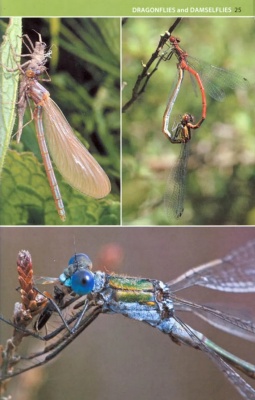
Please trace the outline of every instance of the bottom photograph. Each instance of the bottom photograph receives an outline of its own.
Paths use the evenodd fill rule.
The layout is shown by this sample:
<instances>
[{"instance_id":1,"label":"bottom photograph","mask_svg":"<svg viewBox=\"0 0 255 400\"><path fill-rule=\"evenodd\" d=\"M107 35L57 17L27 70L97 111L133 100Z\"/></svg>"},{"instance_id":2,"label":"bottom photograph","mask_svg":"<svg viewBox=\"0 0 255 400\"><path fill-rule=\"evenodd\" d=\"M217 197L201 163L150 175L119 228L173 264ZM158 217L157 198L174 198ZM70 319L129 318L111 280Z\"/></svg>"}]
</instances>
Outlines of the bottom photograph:
<instances>
[{"instance_id":1,"label":"bottom photograph","mask_svg":"<svg viewBox=\"0 0 255 400\"><path fill-rule=\"evenodd\" d=\"M8 227L0 229L0 247L1 255L0 280L0 399L53 400L74 398L79 399L127 400L135 398L150 400L158 399L195 400L255 399L255 319L254 315L255 285L255 228L241 227L157 227L153 228L107 227Z\"/></svg>"}]
</instances>

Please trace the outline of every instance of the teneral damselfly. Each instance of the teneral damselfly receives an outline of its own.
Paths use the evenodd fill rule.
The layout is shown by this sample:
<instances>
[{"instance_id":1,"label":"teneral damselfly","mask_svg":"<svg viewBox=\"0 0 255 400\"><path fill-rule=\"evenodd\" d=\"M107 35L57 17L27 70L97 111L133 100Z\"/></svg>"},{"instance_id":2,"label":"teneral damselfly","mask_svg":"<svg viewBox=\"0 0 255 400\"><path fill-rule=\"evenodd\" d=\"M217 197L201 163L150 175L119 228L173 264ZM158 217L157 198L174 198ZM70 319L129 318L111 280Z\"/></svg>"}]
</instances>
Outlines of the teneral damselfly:
<instances>
[{"instance_id":1,"label":"teneral damselfly","mask_svg":"<svg viewBox=\"0 0 255 400\"><path fill-rule=\"evenodd\" d=\"M64 222L65 218L65 211L61 196L48 151L48 146L53 159L59 171L66 181L73 187L84 194L98 199L106 196L110 191L111 187L109 179L99 164L75 136L69 124L61 111L53 100L51 100L49 92L38 81L50 81L45 65L51 54L51 50L46 53L46 44L42 42L41 36L39 33L39 40L34 46L26 34L25 37L28 42L26 46L29 50L29 54L23 54L30 59L21 65L16 66L20 73L20 83L19 96L17 104L18 115L19 119L18 124L17 139L19 142L23 128L23 116L31 98L34 103L35 107L32 117L35 123L36 132L43 161L52 193L59 216ZM47 78L42 78L45 73ZM8 70L11 72L16 70Z\"/></svg>"}]
</instances>

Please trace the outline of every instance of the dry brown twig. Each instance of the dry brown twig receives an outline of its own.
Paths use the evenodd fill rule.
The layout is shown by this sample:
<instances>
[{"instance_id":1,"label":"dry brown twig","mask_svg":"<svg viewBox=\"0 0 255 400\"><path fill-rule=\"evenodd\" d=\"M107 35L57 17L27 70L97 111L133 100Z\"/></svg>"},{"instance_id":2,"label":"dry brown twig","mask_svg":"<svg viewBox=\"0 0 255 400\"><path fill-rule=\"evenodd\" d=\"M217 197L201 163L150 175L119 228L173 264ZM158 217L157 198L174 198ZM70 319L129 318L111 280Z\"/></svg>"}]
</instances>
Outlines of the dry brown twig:
<instances>
[{"instance_id":1,"label":"dry brown twig","mask_svg":"<svg viewBox=\"0 0 255 400\"><path fill-rule=\"evenodd\" d=\"M21 302L17 302L14 307L13 324L15 327L11 338L7 339L5 347L1 345L0 348L0 391L1 399L5 399L2 396L6 390L9 379L5 379L1 381L1 375L5 376L12 373L14 367L19 361L19 357L17 353L17 349L25 336L26 338L29 334L27 330L28 325L32 322L33 318L41 312L48 302L48 299L42 294L38 293L33 284L33 276L32 259L30 253L25 250L21 250L18 255L17 264L18 278L20 286L19 290L21 297Z\"/></svg>"},{"instance_id":2,"label":"dry brown twig","mask_svg":"<svg viewBox=\"0 0 255 400\"><path fill-rule=\"evenodd\" d=\"M142 71L140 75L138 75L137 79L134 86L132 90L132 95L129 101L123 106L122 111L125 112L144 92L149 80L152 76L157 70L159 64L162 59L162 57L159 58L161 52L169 37L176 27L181 22L182 18L177 18L165 34L160 36L160 39L156 49L152 54L148 62L144 64L142 62ZM158 60L156 65L150 73L149 70L152 65L157 58Z\"/></svg>"}]
</instances>

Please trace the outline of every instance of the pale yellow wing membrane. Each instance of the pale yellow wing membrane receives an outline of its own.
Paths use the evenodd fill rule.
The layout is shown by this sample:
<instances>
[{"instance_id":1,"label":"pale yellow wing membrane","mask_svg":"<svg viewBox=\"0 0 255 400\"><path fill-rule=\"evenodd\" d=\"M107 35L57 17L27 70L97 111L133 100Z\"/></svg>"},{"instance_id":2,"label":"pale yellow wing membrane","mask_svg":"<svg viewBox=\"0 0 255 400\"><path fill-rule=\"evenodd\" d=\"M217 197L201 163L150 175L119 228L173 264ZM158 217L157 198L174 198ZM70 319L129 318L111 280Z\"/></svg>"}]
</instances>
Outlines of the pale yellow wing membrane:
<instances>
[{"instance_id":1,"label":"pale yellow wing membrane","mask_svg":"<svg viewBox=\"0 0 255 400\"><path fill-rule=\"evenodd\" d=\"M34 276L33 282L37 285L40 284L42 285L55 284L59 282L59 278L48 277L40 276Z\"/></svg>"},{"instance_id":2,"label":"pale yellow wing membrane","mask_svg":"<svg viewBox=\"0 0 255 400\"><path fill-rule=\"evenodd\" d=\"M49 97L43 101L43 122L45 129L45 134L51 156L57 168L65 180L73 187L85 195L95 198L103 198L111 191L111 185L108 177L104 171L98 163L85 147L81 143L74 134L71 127L64 116L62 112L54 101Z\"/></svg>"}]
</instances>

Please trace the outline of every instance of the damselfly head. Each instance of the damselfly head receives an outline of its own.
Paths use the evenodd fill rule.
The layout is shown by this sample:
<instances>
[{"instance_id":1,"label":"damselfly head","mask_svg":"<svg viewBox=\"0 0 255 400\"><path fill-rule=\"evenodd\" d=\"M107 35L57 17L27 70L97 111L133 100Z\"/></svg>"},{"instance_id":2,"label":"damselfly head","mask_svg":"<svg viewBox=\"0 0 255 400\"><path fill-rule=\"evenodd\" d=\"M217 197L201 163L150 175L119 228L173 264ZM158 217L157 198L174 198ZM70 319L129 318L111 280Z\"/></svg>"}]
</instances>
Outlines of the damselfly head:
<instances>
[{"instance_id":1,"label":"damselfly head","mask_svg":"<svg viewBox=\"0 0 255 400\"><path fill-rule=\"evenodd\" d=\"M71 284L71 279L74 274L79 271L90 271L92 268L92 262L88 256L86 254L82 253L78 253L71 257L68 263L68 267L64 269L63 273L59 276L59 279L60 283L68 287L71 287L72 283Z\"/></svg>"},{"instance_id":2,"label":"damselfly head","mask_svg":"<svg viewBox=\"0 0 255 400\"><path fill-rule=\"evenodd\" d=\"M68 266L59 277L59 282L74 292L79 295L84 295L89 293L93 290L94 284L94 275L91 271L92 267L92 263L90 259L86 254L82 253L78 253L70 258Z\"/></svg>"},{"instance_id":3,"label":"damselfly head","mask_svg":"<svg viewBox=\"0 0 255 400\"><path fill-rule=\"evenodd\" d=\"M194 122L195 118L194 120L194 116L190 115L192 114L186 113L182 116L181 121L182 125L184 125L184 126L188 124L189 123L190 123Z\"/></svg>"},{"instance_id":4,"label":"damselfly head","mask_svg":"<svg viewBox=\"0 0 255 400\"><path fill-rule=\"evenodd\" d=\"M172 44L176 44L180 43L181 40L177 37L174 36L170 36L169 40Z\"/></svg>"},{"instance_id":5,"label":"damselfly head","mask_svg":"<svg viewBox=\"0 0 255 400\"><path fill-rule=\"evenodd\" d=\"M91 270L93 266L92 267L92 262L88 256L84 253L77 253L71 257L68 263L69 266L72 265L76 267L76 269L83 269L85 268Z\"/></svg>"}]
</instances>

